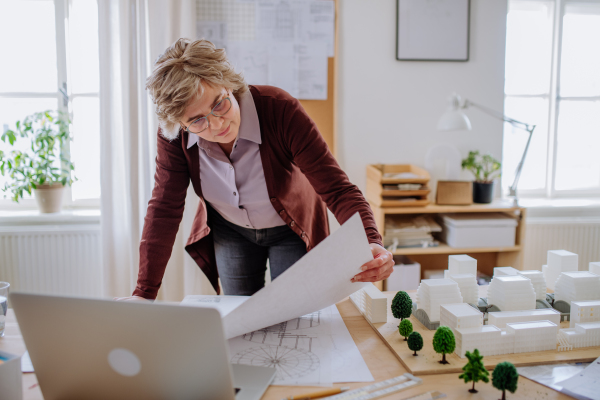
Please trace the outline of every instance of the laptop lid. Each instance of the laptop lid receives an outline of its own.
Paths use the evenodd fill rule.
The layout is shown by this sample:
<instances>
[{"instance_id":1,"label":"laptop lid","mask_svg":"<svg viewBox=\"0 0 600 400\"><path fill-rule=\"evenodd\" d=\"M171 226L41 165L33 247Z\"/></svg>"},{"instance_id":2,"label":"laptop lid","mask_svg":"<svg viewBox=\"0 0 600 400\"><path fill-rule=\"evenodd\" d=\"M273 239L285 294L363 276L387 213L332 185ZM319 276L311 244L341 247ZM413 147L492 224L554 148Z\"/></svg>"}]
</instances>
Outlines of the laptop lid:
<instances>
[{"instance_id":1,"label":"laptop lid","mask_svg":"<svg viewBox=\"0 0 600 400\"><path fill-rule=\"evenodd\" d=\"M214 399L233 400L235 396L227 347L220 315L215 309L160 304L124 302L18 293L11 293L10 298L45 400L94 399Z\"/></svg>"}]
</instances>

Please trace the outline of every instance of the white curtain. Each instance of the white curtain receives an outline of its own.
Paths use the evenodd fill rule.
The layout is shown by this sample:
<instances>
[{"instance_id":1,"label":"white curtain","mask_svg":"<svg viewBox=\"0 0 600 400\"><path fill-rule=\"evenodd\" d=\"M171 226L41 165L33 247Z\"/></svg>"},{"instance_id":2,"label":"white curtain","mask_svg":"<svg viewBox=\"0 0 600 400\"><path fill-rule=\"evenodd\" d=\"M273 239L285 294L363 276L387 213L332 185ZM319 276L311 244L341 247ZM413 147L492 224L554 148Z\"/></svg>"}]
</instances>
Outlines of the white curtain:
<instances>
[{"instance_id":1,"label":"white curtain","mask_svg":"<svg viewBox=\"0 0 600 400\"><path fill-rule=\"evenodd\" d=\"M154 112L154 106L145 89L145 80L151 72L154 61L167 47L180 37L195 38L196 9L194 0L99 0L100 74L101 184L101 212L103 259L103 294L109 297L131 295L137 280L139 257L139 245L146 209L154 183L157 121ZM189 187L183 219L165 275L158 299L179 302L186 294L208 294L215 292L192 259L183 251L199 199Z\"/></svg>"}]
</instances>

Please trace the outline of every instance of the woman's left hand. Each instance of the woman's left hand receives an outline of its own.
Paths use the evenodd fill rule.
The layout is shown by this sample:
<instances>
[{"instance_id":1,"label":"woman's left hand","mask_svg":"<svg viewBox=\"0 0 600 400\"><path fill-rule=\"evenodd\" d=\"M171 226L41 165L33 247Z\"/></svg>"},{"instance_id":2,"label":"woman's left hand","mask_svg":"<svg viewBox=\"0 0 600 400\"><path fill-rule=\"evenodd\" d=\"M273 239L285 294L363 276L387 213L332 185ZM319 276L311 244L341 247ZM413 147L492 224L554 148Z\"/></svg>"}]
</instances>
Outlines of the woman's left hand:
<instances>
[{"instance_id":1,"label":"woman's left hand","mask_svg":"<svg viewBox=\"0 0 600 400\"><path fill-rule=\"evenodd\" d=\"M352 278L352 282L375 282L380 281L389 277L393 271L394 262L392 253L381 246L377 244L371 243L370 246L374 259L361 266L362 272L356 275Z\"/></svg>"}]
</instances>

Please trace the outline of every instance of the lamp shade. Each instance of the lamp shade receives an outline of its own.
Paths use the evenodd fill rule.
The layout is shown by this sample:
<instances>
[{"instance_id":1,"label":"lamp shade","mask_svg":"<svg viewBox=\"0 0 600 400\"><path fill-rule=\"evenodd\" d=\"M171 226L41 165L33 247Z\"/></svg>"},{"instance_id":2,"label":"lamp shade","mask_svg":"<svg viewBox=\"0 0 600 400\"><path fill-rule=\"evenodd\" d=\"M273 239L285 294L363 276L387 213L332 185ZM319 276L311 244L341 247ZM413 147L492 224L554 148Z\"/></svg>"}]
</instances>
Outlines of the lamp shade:
<instances>
[{"instance_id":1,"label":"lamp shade","mask_svg":"<svg viewBox=\"0 0 600 400\"><path fill-rule=\"evenodd\" d=\"M470 121L466 115L461 111L460 106L460 96L453 94L449 99L449 105L447 110L441 117L438 122L437 129L443 131L466 130L471 130L471 125Z\"/></svg>"}]
</instances>

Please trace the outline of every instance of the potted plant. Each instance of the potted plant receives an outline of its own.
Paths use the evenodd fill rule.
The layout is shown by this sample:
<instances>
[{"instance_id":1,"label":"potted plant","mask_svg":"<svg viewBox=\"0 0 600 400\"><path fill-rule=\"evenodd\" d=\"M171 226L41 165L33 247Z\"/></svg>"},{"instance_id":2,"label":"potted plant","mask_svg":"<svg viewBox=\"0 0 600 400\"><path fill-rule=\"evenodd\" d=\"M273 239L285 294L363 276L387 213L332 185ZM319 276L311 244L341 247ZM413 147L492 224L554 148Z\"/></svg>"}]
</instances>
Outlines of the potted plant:
<instances>
[{"instance_id":1,"label":"potted plant","mask_svg":"<svg viewBox=\"0 0 600 400\"><path fill-rule=\"evenodd\" d=\"M468 157L462 160L462 169L466 169L472 172L475 177L475 181L473 183L473 201L476 203L491 203L493 198L493 186L494 180L501 175L501 163L488 154L480 155L479 151L470 151Z\"/></svg>"},{"instance_id":2,"label":"potted plant","mask_svg":"<svg viewBox=\"0 0 600 400\"><path fill-rule=\"evenodd\" d=\"M10 153L0 150L0 174L10 177L2 189L5 193L10 191L12 200L16 202L23 198L24 193L34 193L41 212L47 213L60 211L64 186L72 184L74 179L73 175L74 165L62 155L63 145L72 139L69 134L69 125L70 121L65 114L49 110L28 115L21 121L16 121L16 130L6 130L0 138L4 142L16 147L16 143L25 143L27 150L13 149Z\"/></svg>"}]
</instances>

